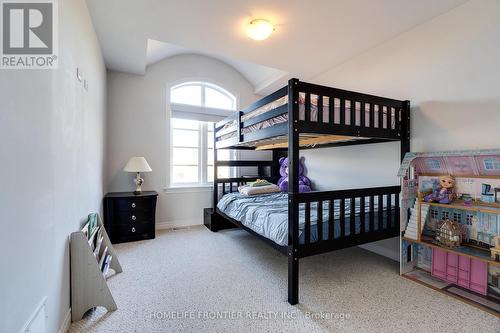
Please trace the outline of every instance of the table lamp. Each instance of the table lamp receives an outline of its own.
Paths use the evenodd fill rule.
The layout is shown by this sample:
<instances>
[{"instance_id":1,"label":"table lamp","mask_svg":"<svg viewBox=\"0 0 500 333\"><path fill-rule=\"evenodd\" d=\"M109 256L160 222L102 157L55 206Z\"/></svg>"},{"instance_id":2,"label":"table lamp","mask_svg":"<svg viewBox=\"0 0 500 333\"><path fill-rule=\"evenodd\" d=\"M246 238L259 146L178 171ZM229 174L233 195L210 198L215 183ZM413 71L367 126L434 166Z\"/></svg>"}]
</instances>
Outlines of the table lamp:
<instances>
[{"instance_id":1,"label":"table lamp","mask_svg":"<svg viewBox=\"0 0 500 333\"><path fill-rule=\"evenodd\" d=\"M126 165L123 170L126 172L135 172L136 174L134 181L136 185L136 189L133 193L137 195L142 193L141 187L144 181L140 176L140 172L151 172L152 170L148 163L144 157L131 157Z\"/></svg>"}]
</instances>

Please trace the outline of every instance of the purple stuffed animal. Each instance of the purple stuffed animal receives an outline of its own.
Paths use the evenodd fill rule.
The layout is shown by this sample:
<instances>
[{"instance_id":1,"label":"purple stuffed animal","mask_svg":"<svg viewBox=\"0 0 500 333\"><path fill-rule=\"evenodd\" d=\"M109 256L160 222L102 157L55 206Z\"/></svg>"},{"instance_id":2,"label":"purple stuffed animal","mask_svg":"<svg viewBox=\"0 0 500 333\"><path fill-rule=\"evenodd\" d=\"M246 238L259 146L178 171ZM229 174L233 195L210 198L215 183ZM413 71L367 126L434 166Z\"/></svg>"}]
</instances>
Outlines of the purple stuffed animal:
<instances>
[{"instance_id":1,"label":"purple stuffed animal","mask_svg":"<svg viewBox=\"0 0 500 333\"><path fill-rule=\"evenodd\" d=\"M283 192L288 192L288 164L289 162L288 157L284 157L279 160L280 164L280 172L281 178L279 179L277 184ZM304 170L303 159L302 157L299 162L299 192L311 192L311 181L305 176L303 174Z\"/></svg>"}]
</instances>

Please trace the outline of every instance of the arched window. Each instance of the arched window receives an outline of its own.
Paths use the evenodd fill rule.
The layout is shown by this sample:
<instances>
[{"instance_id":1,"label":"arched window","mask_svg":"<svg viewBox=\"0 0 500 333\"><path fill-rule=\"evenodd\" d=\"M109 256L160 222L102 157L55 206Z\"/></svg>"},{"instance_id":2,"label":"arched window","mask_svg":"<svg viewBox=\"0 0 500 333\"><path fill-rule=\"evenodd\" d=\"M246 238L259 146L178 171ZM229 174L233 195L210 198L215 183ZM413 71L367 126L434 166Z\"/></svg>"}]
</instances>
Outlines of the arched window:
<instances>
[{"instance_id":1,"label":"arched window","mask_svg":"<svg viewBox=\"0 0 500 333\"><path fill-rule=\"evenodd\" d=\"M187 82L175 86L171 88L171 103L188 105L209 108L225 110L236 110L236 97L221 87L207 82Z\"/></svg>"},{"instance_id":2,"label":"arched window","mask_svg":"<svg viewBox=\"0 0 500 333\"><path fill-rule=\"evenodd\" d=\"M213 182L213 158L214 154L213 141L213 131L214 123L231 114L237 107L237 100L235 96L223 88L208 82L191 81L173 86L170 90L170 106L172 111L170 145L170 186L189 186L206 185ZM229 169L221 168L218 173L218 177L230 177ZM229 151L223 151L221 158L230 158Z\"/></svg>"}]
</instances>

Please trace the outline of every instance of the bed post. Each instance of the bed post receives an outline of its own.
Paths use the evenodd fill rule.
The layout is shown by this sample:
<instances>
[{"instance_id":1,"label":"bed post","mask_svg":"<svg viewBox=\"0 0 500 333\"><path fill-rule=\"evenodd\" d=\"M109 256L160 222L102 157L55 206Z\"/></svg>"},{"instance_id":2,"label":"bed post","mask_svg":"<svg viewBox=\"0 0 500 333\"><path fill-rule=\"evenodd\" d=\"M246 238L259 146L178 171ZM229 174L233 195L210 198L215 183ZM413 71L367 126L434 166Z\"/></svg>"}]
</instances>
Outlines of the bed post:
<instances>
[{"instance_id":1,"label":"bed post","mask_svg":"<svg viewBox=\"0 0 500 333\"><path fill-rule=\"evenodd\" d=\"M411 151L410 150L410 100L405 100L404 103L402 115L402 120L401 125L402 123L401 134L401 161L403 160L406 153Z\"/></svg>"},{"instance_id":2,"label":"bed post","mask_svg":"<svg viewBox=\"0 0 500 333\"><path fill-rule=\"evenodd\" d=\"M216 126L214 123L213 140L214 162L213 173L214 171L213 178L213 200L212 198L213 204L213 213L215 213L218 201L218 177L217 179L218 172L217 167L218 169L217 153L216 142L217 144L216 133Z\"/></svg>"},{"instance_id":3,"label":"bed post","mask_svg":"<svg viewBox=\"0 0 500 333\"><path fill-rule=\"evenodd\" d=\"M294 78L288 81L288 117L289 121L288 138L289 179L288 196L288 302L292 305L298 304L299 276L299 264L298 251L299 239L298 235L299 213L298 204L296 196L298 192L299 146L298 121L299 107L298 103L299 95L298 86L299 80Z\"/></svg>"},{"instance_id":4,"label":"bed post","mask_svg":"<svg viewBox=\"0 0 500 333\"><path fill-rule=\"evenodd\" d=\"M400 145L401 147L400 158L402 162L406 154L406 153L410 152L410 101L406 99L403 103L403 107L401 117ZM402 208L403 197L402 193L403 189L403 184L401 181L401 190L399 198L398 206ZM399 209L399 218L397 218L397 227L401 236L401 212Z\"/></svg>"}]
</instances>

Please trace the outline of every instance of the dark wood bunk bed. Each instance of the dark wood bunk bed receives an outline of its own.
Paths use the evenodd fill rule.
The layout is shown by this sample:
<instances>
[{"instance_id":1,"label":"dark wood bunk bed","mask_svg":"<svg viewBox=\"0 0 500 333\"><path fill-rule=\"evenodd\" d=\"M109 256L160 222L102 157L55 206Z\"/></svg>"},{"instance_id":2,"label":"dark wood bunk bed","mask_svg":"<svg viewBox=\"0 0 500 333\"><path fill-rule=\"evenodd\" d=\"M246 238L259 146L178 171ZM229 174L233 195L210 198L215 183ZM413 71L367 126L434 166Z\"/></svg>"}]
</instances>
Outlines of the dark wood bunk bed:
<instances>
[{"instance_id":1,"label":"dark wood bunk bed","mask_svg":"<svg viewBox=\"0 0 500 333\"><path fill-rule=\"evenodd\" d=\"M214 177L212 230L216 231L234 225L244 229L261 239L288 257L288 302L292 305L298 304L299 268L299 259L305 257L394 237L400 235L399 206L400 186L379 187L299 193L299 151L303 149L376 143L391 141L401 141L401 160L410 147L410 102L391 99L302 82L297 79L290 79L287 86L265 97L243 110L217 123L214 130ZM238 186L258 178L276 181L279 177L279 158L288 154L289 160L288 223L288 245L280 245L258 233L222 212L216 205L226 193L236 192ZM217 149L272 149L272 161L218 161ZM218 167L250 167L257 167L259 177L218 178ZM316 209L316 239L311 239L311 212ZM300 222L299 208L305 213ZM336 207L340 207L338 214L333 212Z\"/></svg>"}]
</instances>

